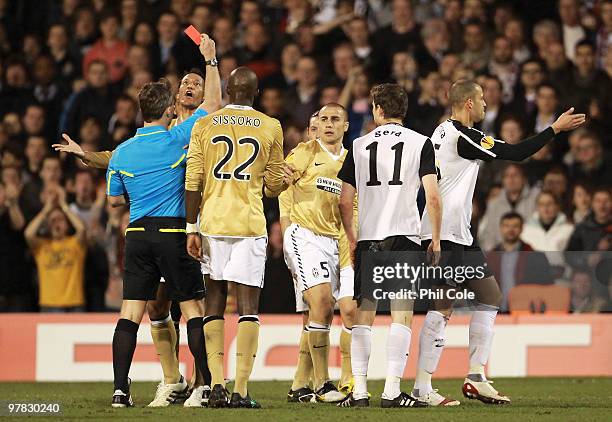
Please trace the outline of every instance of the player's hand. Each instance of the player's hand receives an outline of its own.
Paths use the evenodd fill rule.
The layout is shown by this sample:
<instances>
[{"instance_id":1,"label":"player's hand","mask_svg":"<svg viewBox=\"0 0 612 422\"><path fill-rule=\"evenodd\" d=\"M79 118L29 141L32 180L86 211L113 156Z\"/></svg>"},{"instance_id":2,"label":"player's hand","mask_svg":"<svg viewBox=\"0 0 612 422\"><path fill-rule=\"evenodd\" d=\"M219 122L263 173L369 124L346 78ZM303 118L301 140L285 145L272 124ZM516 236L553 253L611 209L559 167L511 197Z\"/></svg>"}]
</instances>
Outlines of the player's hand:
<instances>
[{"instance_id":1,"label":"player's hand","mask_svg":"<svg viewBox=\"0 0 612 422\"><path fill-rule=\"evenodd\" d=\"M206 61L210 60L216 57L216 53L215 42L206 34L201 34L201 40L199 46L200 53L201 53Z\"/></svg>"},{"instance_id":2,"label":"player's hand","mask_svg":"<svg viewBox=\"0 0 612 422\"><path fill-rule=\"evenodd\" d=\"M202 257L202 242L199 233L189 233L187 236L187 251L190 256L199 261L202 262L203 258Z\"/></svg>"},{"instance_id":3,"label":"player's hand","mask_svg":"<svg viewBox=\"0 0 612 422\"><path fill-rule=\"evenodd\" d=\"M349 241L349 249L351 261L353 268L355 267L355 257L357 242L353 241Z\"/></svg>"},{"instance_id":4,"label":"player's hand","mask_svg":"<svg viewBox=\"0 0 612 422\"><path fill-rule=\"evenodd\" d=\"M427 252L427 262L432 266L438 266L440 261L441 248L439 240L438 242L434 242L432 241L429 245Z\"/></svg>"},{"instance_id":5,"label":"player's hand","mask_svg":"<svg viewBox=\"0 0 612 422\"><path fill-rule=\"evenodd\" d=\"M573 114L574 110L574 107L570 107L567 111L560 115L556 121L551 125L555 133L556 134L560 132L572 130L580 126L585 123L586 118L586 114Z\"/></svg>"},{"instance_id":6,"label":"player's hand","mask_svg":"<svg viewBox=\"0 0 612 422\"><path fill-rule=\"evenodd\" d=\"M286 185L290 185L293 183L294 179L294 173L297 169L290 163L285 163L283 167L284 177L284 182Z\"/></svg>"},{"instance_id":7,"label":"player's hand","mask_svg":"<svg viewBox=\"0 0 612 422\"><path fill-rule=\"evenodd\" d=\"M62 134L63 139L68 143L66 144L53 144L52 147L55 151L64 152L75 155L81 158L85 157L84 156L84 152L80 146L80 145L73 141L66 133Z\"/></svg>"}]
</instances>

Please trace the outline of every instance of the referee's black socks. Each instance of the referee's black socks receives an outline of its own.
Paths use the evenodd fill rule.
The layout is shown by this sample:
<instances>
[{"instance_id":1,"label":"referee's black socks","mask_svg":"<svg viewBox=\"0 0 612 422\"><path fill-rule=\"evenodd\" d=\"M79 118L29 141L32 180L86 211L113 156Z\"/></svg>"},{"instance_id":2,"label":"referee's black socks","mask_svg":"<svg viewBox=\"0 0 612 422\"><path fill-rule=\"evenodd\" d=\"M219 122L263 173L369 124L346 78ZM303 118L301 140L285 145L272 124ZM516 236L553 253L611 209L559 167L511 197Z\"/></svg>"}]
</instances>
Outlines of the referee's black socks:
<instances>
[{"instance_id":1,"label":"referee's black socks","mask_svg":"<svg viewBox=\"0 0 612 422\"><path fill-rule=\"evenodd\" d=\"M206 385L210 385L210 372L208 368L206 356L206 350L204 332L203 325L204 327L203 318L201 317L195 317L187 321L187 331L189 348L193 356L197 368L203 376Z\"/></svg>"},{"instance_id":2,"label":"referee's black socks","mask_svg":"<svg viewBox=\"0 0 612 422\"><path fill-rule=\"evenodd\" d=\"M126 393L129 391L128 378L129 371L136 346L138 328L139 324L127 319L119 319L114 332L112 349L113 351L113 360L114 382L115 390L120 390Z\"/></svg>"}]
</instances>

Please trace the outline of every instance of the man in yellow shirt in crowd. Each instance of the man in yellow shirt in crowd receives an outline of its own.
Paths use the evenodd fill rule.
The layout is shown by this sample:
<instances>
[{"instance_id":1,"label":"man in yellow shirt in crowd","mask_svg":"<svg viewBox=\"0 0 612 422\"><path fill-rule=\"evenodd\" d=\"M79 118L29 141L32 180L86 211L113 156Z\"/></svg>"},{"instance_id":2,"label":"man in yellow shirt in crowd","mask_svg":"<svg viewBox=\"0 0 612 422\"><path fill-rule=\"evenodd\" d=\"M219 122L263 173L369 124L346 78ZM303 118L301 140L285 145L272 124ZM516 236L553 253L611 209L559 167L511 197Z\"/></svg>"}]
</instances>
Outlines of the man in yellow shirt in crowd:
<instances>
[{"instance_id":1,"label":"man in yellow shirt in crowd","mask_svg":"<svg viewBox=\"0 0 612 422\"><path fill-rule=\"evenodd\" d=\"M84 225L78 216L71 211L66 202L65 193L61 187L57 187L47 192L43 208L27 227L24 233L27 242L31 249L37 265L40 290L39 299L41 311L46 312L80 312L85 311L84 285L84 265L87 252L85 229ZM49 237L44 237L38 233L44 224L48 230ZM70 235L70 224L74 229L75 233Z\"/></svg>"}]
</instances>

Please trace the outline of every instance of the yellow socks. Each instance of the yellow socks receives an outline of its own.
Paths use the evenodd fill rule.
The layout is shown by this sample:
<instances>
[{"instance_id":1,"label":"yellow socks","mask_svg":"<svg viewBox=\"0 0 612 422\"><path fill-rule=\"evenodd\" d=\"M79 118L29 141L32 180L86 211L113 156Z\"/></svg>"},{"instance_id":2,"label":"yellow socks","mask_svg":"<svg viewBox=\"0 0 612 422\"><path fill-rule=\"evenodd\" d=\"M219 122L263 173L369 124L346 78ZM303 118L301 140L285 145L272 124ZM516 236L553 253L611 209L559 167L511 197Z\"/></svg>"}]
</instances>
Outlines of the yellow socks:
<instances>
[{"instance_id":1,"label":"yellow socks","mask_svg":"<svg viewBox=\"0 0 612 422\"><path fill-rule=\"evenodd\" d=\"M160 360L164 376L164 383L169 384L179 383L181 374L180 376L178 361L175 351L177 340L177 336L172 318L169 316L162 320L151 320L151 335L158 355Z\"/></svg>"},{"instance_id":2,"label":"yellow socks","mask_svg":"<svg viewBox=\"0 0 612 422\"><path fill-rule=\"evenodd\" d=\"M217 316L210 316L204 318L204 328L205 340L208 362L208 366L212 376L211 387L217 384L225 386L223 362L224 356L224 321L223 317Z\"/></svg>"},{"instance_id":3,"label":"yellow socks","mask_svg":"<svg viewBox=\"0 0 612 422\"><path fill-rule=\"evenodd\" d=\"M329 335L330 329L328 324L322 324L310 321L308 328L308 333L310 353L312 358L314 376L313 387L315 391L321 388L325 382L329 380L329 375L328 371L329 363L329 346L330 342Z\"/></svg>"},{"instance_id":4,"label":"yellow socks","mask_svg":"<svg viewBox=\"0 0 612 422\"><path fill-rule=\"evenodd\" d=\"M309 385L313 372L313 368L309 345L309 339L308 328L304 327L300 338L299 353L296 371L291 389L294 391Z\"/></svg>"},{"instance_id":5,"label":"yellow socks","mask_svg":"<svg viewBox=\"0 0 612 422\"><path fill-rule=\"evenodd\" d=\"M234 393L238 393L244 398L247 394L247 384L252 370L258 347L259 325L259 319L257 315L244 315L239 318L237 337L236 362L236 377L234 389Z\"/></svg>"},{"instance_id":6,"label":"yellow socks","mask_svg":"<svg viewBox=\"0 0 612 422\"><path fill-rule=\"evenodd\" d=\"M341 370L341 375L339 384L342 386L347 384L351 382L352 377L351 354L351 328L346 328L343 324L342 331L340 337Z\"/></svg>"}]
</instances>

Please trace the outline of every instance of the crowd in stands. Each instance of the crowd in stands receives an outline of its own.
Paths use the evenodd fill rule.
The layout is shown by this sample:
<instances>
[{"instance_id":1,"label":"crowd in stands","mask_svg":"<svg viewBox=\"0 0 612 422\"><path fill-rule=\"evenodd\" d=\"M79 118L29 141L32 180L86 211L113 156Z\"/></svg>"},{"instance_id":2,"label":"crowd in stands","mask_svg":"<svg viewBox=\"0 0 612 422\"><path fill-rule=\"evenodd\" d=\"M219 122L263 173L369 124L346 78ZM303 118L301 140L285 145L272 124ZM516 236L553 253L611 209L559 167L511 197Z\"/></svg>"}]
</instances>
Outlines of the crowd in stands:
<instances>
[{"instance_id":1,"label":"crowd in stands","mask_svg":"<svg viewBox=\"0 0 612 422\"><path fill-rule=\"evenodd\" d=\"M89 168L75 157L55 154L50 147L66 132L87 151L111 150L134 134L141 123L136 93L146 83L164 77L176 88L183 74L194 67L204 69L203 58L182 31L190 24L215 39L223 88L231 71L243 64L258 74L260 94L256 108L282 121L286 153L303 140L310 115L326 103L338 102L348 109L350 127L343 144L349 149L353 140L374 128L368 91L375 83L398 82L410 96L405 125L428 136L449 114L447 91L454 80L472 78L483 87L487 110L479 128L494 137L513 144L548 127L569 106L588 116L586 126L559 137L520 165L494 161L482 165L473 207L472 231L485 251L505 251L493 267L505 295L515 286L526 283L563 285L570 288L572 312L612 311L612 286L609 282L612 241L612 118L612 0L240 0L0 0L0 311L104 311L116 309L121 300L122 260L127 211L106 205L104 172ZM294 312L293 284L283 258L278 208L274 200L265 200L269 229L269 248L261 312Z\"/></svg>"}]
</instances>

